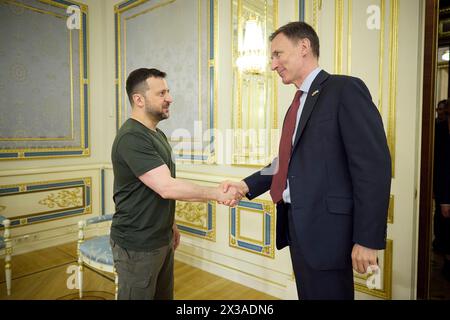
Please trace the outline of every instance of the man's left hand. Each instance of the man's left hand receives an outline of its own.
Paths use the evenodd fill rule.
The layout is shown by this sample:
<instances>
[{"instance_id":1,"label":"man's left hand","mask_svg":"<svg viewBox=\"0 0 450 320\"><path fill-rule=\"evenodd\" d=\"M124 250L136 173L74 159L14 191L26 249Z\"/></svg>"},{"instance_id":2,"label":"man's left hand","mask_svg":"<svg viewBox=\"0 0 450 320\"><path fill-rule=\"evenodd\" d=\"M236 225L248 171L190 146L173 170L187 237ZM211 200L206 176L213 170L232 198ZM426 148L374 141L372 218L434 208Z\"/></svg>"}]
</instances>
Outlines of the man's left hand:
<instances>
[{"instance_id":1,"label":"man's left hand","mask_svg":"<svg viewBox=\"0 0 450 320\"><path fill-rule=\"evenodd\" d=\"M358 244L354 244L351 256L352 258L352 265L354 270L361 274L366 273L368 266L378 265L377 260L377 250L364 247Z\"/></svg>"},{"instance_id":2,"label":"man's left hand","mask_svg":"<svg viewBox=\"0 0 450 320\"><path fill-rule=\"evenodd\" d=\"M174 222L173 227L173 246L174 250L176 250L180 243L180 233L178 229L176 224Z\"/></svg>"}]
</instances>

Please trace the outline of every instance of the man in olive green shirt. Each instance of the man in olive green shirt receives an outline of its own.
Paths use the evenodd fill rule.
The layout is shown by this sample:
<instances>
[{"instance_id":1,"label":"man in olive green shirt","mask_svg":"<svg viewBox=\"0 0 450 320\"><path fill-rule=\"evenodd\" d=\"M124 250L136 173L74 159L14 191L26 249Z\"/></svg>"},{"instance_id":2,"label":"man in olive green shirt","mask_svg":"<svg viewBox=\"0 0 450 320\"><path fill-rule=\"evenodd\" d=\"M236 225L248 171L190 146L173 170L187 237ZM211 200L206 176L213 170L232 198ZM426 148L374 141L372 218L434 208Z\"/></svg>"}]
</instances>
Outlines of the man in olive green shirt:
<instances>
[{"instance_id":1,"label":"man in olive green shirt","mask_svg":"<svg viewBox=\"0 0 450 320\"><path fill-rule=\"evenodd\" d=\"M175 199L187 201L200 201L215 200L221 203L232 201L234 205L242 196L235 188L224 194L222 189L201 186L175 178L175 164L172 159L172 151L165 134L156 127L160 121L169 118L169 106L173 102L165 78L166 74L156 69L141 68L130 73L126 85L127 92L132 108L131 117L121 127L114 141L111 155L114 174L114 200L116 208L111 227L111 244L115 267L118 274L119 284L118 299L173 299L173 267L174 251L179 244L180 236L174 221Z\"/></svg>"}]
</instances>

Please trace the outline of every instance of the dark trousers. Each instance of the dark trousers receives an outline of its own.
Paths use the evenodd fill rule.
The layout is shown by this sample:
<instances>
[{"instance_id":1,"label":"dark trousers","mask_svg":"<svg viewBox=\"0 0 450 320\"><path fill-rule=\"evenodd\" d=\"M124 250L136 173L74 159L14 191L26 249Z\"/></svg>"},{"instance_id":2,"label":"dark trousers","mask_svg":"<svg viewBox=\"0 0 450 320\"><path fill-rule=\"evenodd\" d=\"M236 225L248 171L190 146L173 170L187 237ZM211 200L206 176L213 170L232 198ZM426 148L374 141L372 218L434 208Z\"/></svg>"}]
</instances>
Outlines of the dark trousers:
<instances>
[{"instance_id":1,"label":"dark trousers","mask_svg":"<svg viewBox=\"0 0 450 320\"><path fill-rule=\"evenodd\" d=\"M292 211L290 205L288 211L289 226L288 239L289 238L291 259L296 280L297 290L299 299L306 300L354 300L354 295L353 271L351 264L347 269L327 270L317 270L311 267L305 258L299 245L292 218Z\"/></svg>"},{"instance_id":2,"label":"dark trousers","mask_svg":"<svg viewBox=\"0 0 450 320\"><path fill-rule=\"evenodd\" d=\"M110 242L113 255L114 263L118 277L118 300L173 300L174 274L174 252L172 243L166 246L150 251L133 251L121 247L111 239Z\"/></svg>"},{"instance_id":3,"label":"dark trousers","mask_svg":"<svg viewBox=\"0 0 450 320\"><path fill-rule=\"evenodd\" d=\"M450 254L450 218L444 218L441 212L441 208L439 203L436 203L436 207L434 217L434 231L435 239L433 243L435 249L441 251L446 254Z\"/></svg>"}]
</instances>

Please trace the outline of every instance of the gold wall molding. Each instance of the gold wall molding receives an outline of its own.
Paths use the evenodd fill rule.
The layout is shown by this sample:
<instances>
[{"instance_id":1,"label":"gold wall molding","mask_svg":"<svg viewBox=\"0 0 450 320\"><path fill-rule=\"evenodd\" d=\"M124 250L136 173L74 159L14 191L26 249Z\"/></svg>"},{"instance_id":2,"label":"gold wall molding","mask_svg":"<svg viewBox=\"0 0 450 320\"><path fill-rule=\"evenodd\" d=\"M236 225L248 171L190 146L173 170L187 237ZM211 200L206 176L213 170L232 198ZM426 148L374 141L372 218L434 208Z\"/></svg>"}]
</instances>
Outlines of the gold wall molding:
<instances>
[{"instance_id":1,"label":"gold wall molding","mask_svg":"<svg viewBox=\"0 0 450 320\"><path fill-rule=\"evenodd\" d=\"M277 151L274 144L273 130L278 128L277 82L267 63L265 72L261 74L248 74L240 72L235 62L239 56L238 47L241 40L244 36L244 30L245 20L251 17L257 17L261 23L263 31L263 39L267 40L271 33L276 30L278 23L278 0L231 0L232 12L231 18L233 73L233 127L234 131L232 165L247 167L262 167L272 160ZM266 42L267 55L270 55L270 43Z\"/></svg>"},{"instance_id":2,"label":"gold wall molding","mask_svg":"<svg viewBox=\"0 0 450 320\"><path fill-rule=\"evenodd\" d=\"M394 195L391 195L389 200L388 217L387 221L389 224L393 224L394 222L394 205L395 207Z\"/></svg>"},{"instance_id":3,"label":"gold wall molding","mask_svg":"<svg viewBox=\"0 0 450 320\"><path fill-rule=\"evenodd\" d=\"M399 0L390 0L390 36L389 41L390 45L389 60L389 104L388 127L387 138L392 160L392 177L395 178L395 165L396 143L396 114L397 94L398 50L398 32L399 24L398 20L399 8Z\"/></svg>"},{"instance_id":4,"label":"gold wall molding","mask_svg":"<svg viewBox=\"0 0 450 320\"><path fill-rule=\"evenodd\" d=\"M313 0L312 11L313 26L317 34L319 34L319 26L320 16L320 12L322 9L322 0Z\"/></svg>"},{"instance_id":5,"label":"gold wall molding","mask_svg":"<svg viewBox=\"0 0 450 320\"><path fill-rule=\"evenodd\" d=\"M215 63L215 59L217 55L218 29L217 23L218 19L218 0L193 0L198 2L198 24L197 28L198 38L198 88L199 92L198 99L198 121L206 124L205 129L213 131L217 126L217 75ZM169 0L149 7L145 7L140 11L127 15L130 10L148 4L150 0L132 0L122 2L114 6L115 17L116 61L116 76L115 80L116 92L116 128L117 130L128 117L127 110L127 98L124 90L127 74L126 64L127 60L127 22L137 17L167 6L175 3L178 0ZM210 164L216 163L216 140L211 133L208 142L203 142L203 133L199 140L195 137L181 140L188 143L189 147L182 146L180 150L174 150L177 162L191 161L198 161ZM206 46L208 51L206 58L202 59L202 30L206 29ZM179 143L181 139L173 139L168 134L168 140L172 143ZM208 97L202 96L204 89L203 85L207 86L207 93ZM202 143L202 149L195 149L195 143ZM203 26L202 17L206 13L206 26ZM207 75L204 82L202 77L206 70ZM202 103L202 99L207 101L205 107ZM206 117L203 117L204 112L206 107Z\"/></svg>"},{"instance_id":6,"label":"gold wall molding","mask_svg":"<svg viewBox=\"0 0 450 320\"><path fill-rule=\"evenodd\" d=\"M66 19L67 17L65 16L51 11L45 10L28 5L12 0L0 0L0 2L6 3L12 5L25 9L39 13L53 16L60 19ZM16 13L19 14L19 12Z\"/></svg>"},{"instance_id":7,"label":"gold wall molding","mask_svg":"<svg viewBox=\"0 0 450 320\"><path fill-rule=\"evenodd\" d=\"M381 115L386 119L386 114L384 117L384 82L388 81L388 99L387 103L388 107L387 116L386 134L392 160L392 176L395 177L396 114L397 95L398 53L398 31L399 23L398 19L399 9L399 0L391 0L389 3L390 16L389 21L389 31L388 66L388 78L385 80L385 69L386 40L385 36L386 24L386 0L380 0L379 8L380 8L379 52L378 97L377 106ZM344 34L345 0L335 0L335 42L334 61L335 73L342 74L344 69L343 65L344 47ZM347 0L347 30L346 35L347 39L347 74L351 75L352 69L352 58L353 6L352 0ZM313 0L313 8L315 8L313 16L313 24L318 23L318 19L316 16L319 11L319 5L318 1Z\"/></svg>"},{"instance_id":8,"label":"gold wall molding","mask_svg":"<svg viewBox=\"0 0 450 320\"><path fill-rule=\"evenodd\" d=\"M335 55L334 59L335 71L336 74L342 74L343 70L343 47L344 25L344 0L335 0Z\"/></svg>"},{"instance_id":9,"label":"gold wall molding","mask_svg":"<svg viewBox=\"0 0 450 320\"><path fill-rule=\"evenodd\" d=\"M43 181L0 186L0 204L10 203L14 204L9 207L7 216L11 221L11 226L26 225L64 219L70 217L92 213L92 177L83 177L70 179ZM33 201L40 198L40 194L44 194L44 199L37 201L38 205ZM19 211L14 205L15 203L21 207ZM25 207L22 206L25 202Z\"/></svg>"},{"instance_id":10,"label":"gold wall molding","mask_svg":"<svg viewBox=\"0 0 450 320\"><path fill-rule=\"evenodd\" d=\"M197 202L191 202L177 201L175 212L176 223L181 233L211 241L215 241L216 237L216 203L208 202L209 203Z\"/></svg>"},{"instance_id":11,"label":"gold wall molding","mask_svg":"<svg viewBox=\"0 0 450 320\"><path fill-rule=\"evenodd\" d=\"M347 12L347 75L351 75L351 68L352 56L351 52L352 48L352 39L353 25L352 20L353 16L352 11L353 9L352 0L347 0L347 7L348 5Z\"/></svg>"},{"instance_id":12,"label":"gold wall molding","mask_svg":"<svg viewBox=\"0 0 450 320\"><path fill-rule=\"evenodd\" d=\"M378 105L378 109L381 114L383 114L383 91L384 93L383 86L384 63L385 47L385 4L386 0L380 0L380 32L379 55L379 76Z\"/></svg>"},{"instance_id":13,"label":"gold wall molding","mask_svg":"<svg viewBox=\"0 0 450 320\"><path fill-rule=\"evenodd\" d=\"M47 4L54 7L66 9L67 7L67 5L62 2L69 3L75 5L77 5L81 10L81 12L86 13L87 13L88 9L88 7L86 4L79 2L70 0L66 0L59 2L60 1L48 0L40 0L38 1Z\"/></svg>"},{"instance_id":14,"label":"gold wall molding","mask_svg":"<svg viewBox=\"0 0 450 320\"><path fill-rule=\"evenodd\" d=\"M229 243L230 247L238 248L242 250L274 259L275 257L275 208L273 202L266 200L254 200L252 201L240 201L236 207L230 209ZM257 214L261 216L261 230L262 234L257 239L242 235L242 231L245 226L241 223L243 214Z\"/></svg>"},{"instance_id":15,"label":"gold wall molding","mask_svg":"<svg viewBox=\"0 0 450 320\"><path fill-rule=\"evenodd\" d=\"M0 148L0 160L19 160L32 159L61 158L83 156L88 156L90 152L89 139L90 141L89 122L89 101L88 58L87 54L88 50L88 6L84 4L73 1L35 0L35 4L48 4L49 6L45 8L36 7L29 3L25 4L20 1L10 0L1 0L0 3L7 4L14 7L57 18L65 21L67 16L65 11L69 5L77 5L80 9L80 29L76 31L78 34L78 40L73 37L74 30L68 30L69 50L68 62L70 77L70 128L68 136L62 137L0 137L0 141L9 142L15 141L22 142L44 142L75 141L75 136L79 134L79 145L71 146L51 147L47 147L46 144L29 146L14 148L8 148L8 144ZM73 56L78 56L79 62L79 107L80 123L79 132L75 132L74 119L75 106L74 105L74 83L78 79L74 79ZM73 53L73 43L78 41L78 53ZM17 66L18 76L21 76L26 70Z\"/></svg>"},{"instance_id":16,"label":"gold wall molding","mask_svg":"<svg viewBox=\"0 0 450 320\"><path fill-rule=\"evenodd\" d=\"M181 218L189 223L193 225L198 226L205 228L207 220L207 207L206 203L196 203L177 201L176 204L176 213L177 217Z\"/></svg>"},{"instance_id":17,"label":"gold wall molding","mask_svg":"<svg viewBox=\"0 0 450 320\"><path fill-rule=\"evenodd\" d=\"M38 202L39 204L47 206L49 208L56 208L54 207L63 208L81 206L83 202L82 193L82 189L77 189L73 190L63 190L57 193L52 193L43 199Z\"/></svg>"}]
</instances>

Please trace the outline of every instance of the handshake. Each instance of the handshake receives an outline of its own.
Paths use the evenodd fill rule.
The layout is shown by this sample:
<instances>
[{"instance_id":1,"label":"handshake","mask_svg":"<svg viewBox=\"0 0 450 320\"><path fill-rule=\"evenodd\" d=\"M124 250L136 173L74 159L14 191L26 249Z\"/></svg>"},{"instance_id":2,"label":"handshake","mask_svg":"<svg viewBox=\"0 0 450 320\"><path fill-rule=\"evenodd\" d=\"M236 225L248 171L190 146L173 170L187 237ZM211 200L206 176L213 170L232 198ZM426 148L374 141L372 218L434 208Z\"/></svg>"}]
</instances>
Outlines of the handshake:
<instances>
[{"instance_id":1,"label":"handshake","mask_svg":"<svg viewBox=\"0 0 450 320\"><path fill-rule=\"evenodd\" d=\"M250 191L247 185L243 180L238 182L226 180L221 183L217 188L217 196L215 200L220 204L232 207L236 206L241 199Z\"/></svg>"}]
</instances>

